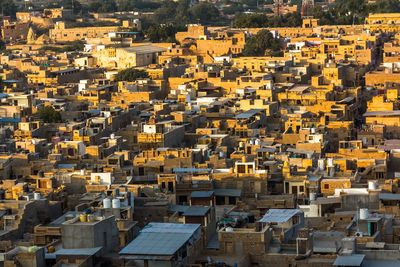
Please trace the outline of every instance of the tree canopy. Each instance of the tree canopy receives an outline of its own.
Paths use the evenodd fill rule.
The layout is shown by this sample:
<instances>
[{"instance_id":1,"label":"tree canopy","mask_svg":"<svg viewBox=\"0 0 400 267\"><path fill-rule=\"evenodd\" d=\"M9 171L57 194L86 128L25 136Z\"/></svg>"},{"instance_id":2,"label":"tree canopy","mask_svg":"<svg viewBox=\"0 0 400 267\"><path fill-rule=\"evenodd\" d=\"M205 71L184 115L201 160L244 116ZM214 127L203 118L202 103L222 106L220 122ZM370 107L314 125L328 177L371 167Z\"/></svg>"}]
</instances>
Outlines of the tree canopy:
<instances>
[{"instance_id":1,"label":"tree canopy","mask_svg":"<svg viewBox=\"0 0 400 267\"><path fill-rule=\"evenodd\" d=\"M116 76L116 81L125 81L132 82L138 79L147 78L149 77L147 72L143 70L139 70L134 68L127 68L129 69L121 70Z\"/></svg>"},{"instance_id":2,"label":"tree canopy","mask_svg":"<svg viewBox=\"0 0 400 267\"><path fill-rule=\"evenodd\" d=\"M185 30L185 27L179 25L169 24L163 24L161 25L152 25L144 32L146 36L151 42L156 42L154 43L161 42L176 42L175 38L175 34L179 31L181 31Z\"/></svg>"},{"instance_id":3,"label":"tree canopy","mask_svg":"<svg viewBox=\"0 0 400 267\"><path fill-rule=\"evenodd\" d=\"M385 13L400 12L400 1L396 0L378 0L370 4L367 0L337 0L331 8L327 10L323 10L320 6L316 6L313 11L314 17L320 19L320 24L324 25L329 24L327 25L336 24L340 25L351 24L360 24L364 23L366 17L371 13Z\"/></svg>"},{"instance_id":4,"label":"tree canopy","mask_svg":"<svg viewBox=\"0 0 400 267\"><path fill-rule=\"evenodd\" d=\"M242 53L245 56L262 56L266 55L277 56L281 55L281 44L279 39L275 38L271 32L267 30L260 30L256 35L249 38L246 42L244 49Z\"/></svg>"},{"instance_id":5,"label":"tree canopy","mask_svg":"<svg viewBox=\"0 0 400 267\"><path fill-rule=\"evenodd\" d=\"M301 25L301 18L300 14L296 13L289 13L282 16L274 16L270 17L265 14L261 13L256 13L254 14L239 14L235 16L234 21L234 26L240 28L250 28L273 27L296 27Z\"/></svg>"},{"instance_id":6,"label":"tree canopy","mask_svg":"<svg viewBox=\"0 0 400 267\"><path fill-rule=\"evenodd\" d=\"M81 41L75 41L71 42L65 43L65 46L59 47L61 46L56 46L48 45L42 46L41 50L48 50L53 51L58 53L69 52L79 51L83 51L84 47L84 43Z\"/></svg>"},{"instance_id":7,"label":"tree canopy","mask_svg":"<svg viewBox=\"0 0 400 267\"><path fill-rule=\"evenodd\" d=\"M55 110L52 106L47 106L40 108L38 111L38 115L41 120L46 123L55 123L62 122L62 120L60 112Z\"/></svg>"},{"instance_id":8,"label":"tree canopy","mask_svg":"<svg viewBox=\"0 0 400 267\"><path fill-rule=\"evenodd\" d=\"M194 20L198 20L200 23L205 24L210 22L215 21L220 18L219 10L212 3L202 2L200 3L195 5L188 11L192 13L191 14Z\"/></svg>"},{"instance_id":9,"label":"tree canopy","mask_svg":"<svg viewBox=\"0 0 400 267\"><path fill-rule=\"evenodd\" d=\"M15 17L17 10L17 9L16 5L15 5L13 0L0 0L0 8L1 14L3 14L7 16Z\"/></svg>"},{"instance_id":10,"label":"tree canopy","mask_svg":"<svg viewBox=\"0 0 400 267\"><path fill-rule=\"evenodd\" d=\"M210 24L217 23L223 19L219 11L214 4L203 2L196 4L191 6L189 0L180 0L176 2L171 0L162 1L162 5L155 12L155 23L161 24L168 23L180 24L183 25L189 23L195 23L199 22L203 24Z\"/></svg>"},{"instance_id":11,"label":"tree canopy","mask_svg":"<svg viewBox=\"0 0 400 267\"><path fill-rule=\"evenodd\" d=\"M105 12L115 12L118 10L116 1L112 0L99 0L97 1L91 2L88 7L89 11L96 12L104 13Z\"/></svg>"},{"instance_id":12,"label":"tree canopy","mask_svg":"<svg viewBox=\"0 0 400 267\"><path fill-rule=\"evenodd\" d=\"M154 10L160 7L161 5L161 3L153 1L135 0L116 0L118 11L129 11L138 9L141 10Z\"/></svg>"}]
</instances>

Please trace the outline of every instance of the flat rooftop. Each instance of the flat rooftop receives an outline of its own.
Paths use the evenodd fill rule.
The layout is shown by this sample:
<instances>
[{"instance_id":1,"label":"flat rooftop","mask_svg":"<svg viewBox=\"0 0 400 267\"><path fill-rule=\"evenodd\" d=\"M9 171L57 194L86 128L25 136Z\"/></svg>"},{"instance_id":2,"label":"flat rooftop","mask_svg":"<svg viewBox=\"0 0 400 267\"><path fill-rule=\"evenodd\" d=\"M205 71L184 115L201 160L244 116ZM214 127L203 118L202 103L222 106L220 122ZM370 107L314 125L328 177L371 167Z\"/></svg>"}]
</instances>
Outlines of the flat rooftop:
<instances>
[{"instance_id":1,"label":"flat rooftop","mask_svg":"<svg viewBox=\"0 0 400 267\"><path fill-rule=\"evenodd\" d=\"M199 239L201 233L200 228L200 224L186 224L164 223L149 223L140 233L136 238L120 251L120 255L132 255L137 256L138 259L143 258L148 258L148 256L172 256L183 246L190 240L194 241Z\"/></svg>"}]
</instances>

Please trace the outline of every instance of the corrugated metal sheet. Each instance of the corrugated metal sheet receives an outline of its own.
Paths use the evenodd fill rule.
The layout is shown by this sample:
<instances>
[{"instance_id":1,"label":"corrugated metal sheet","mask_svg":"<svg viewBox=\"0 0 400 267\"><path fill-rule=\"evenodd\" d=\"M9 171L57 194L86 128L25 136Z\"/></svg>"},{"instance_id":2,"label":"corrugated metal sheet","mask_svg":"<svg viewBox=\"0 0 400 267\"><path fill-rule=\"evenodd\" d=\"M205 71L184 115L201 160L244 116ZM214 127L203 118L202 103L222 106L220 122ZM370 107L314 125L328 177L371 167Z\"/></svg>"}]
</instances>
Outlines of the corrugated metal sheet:
<instances>
[{"instance_id":1,"label":"corrugated metal sheet","mask_svg":"<svg viewBox=\"0 0 400 267\"><path fill-rule=\"evenodd\" d=\"M270 209L263 217L260 221L260 222L271 223L282 223L287 221L295 215L301 211L298 209Z\"/></svg>"},{"instance_id":2,"label":"corrugated metal sheet","mask_svg":"<svg viewBox=\"0 0 400 267\"><path fill-rule=\"evenodd\" d=\"M337 256L337 257L333 265L336 266L361 266L362 263L365 257L365 255L361 254L353 254L355 255L343 256Z\"/></svg>"}]
</instances>

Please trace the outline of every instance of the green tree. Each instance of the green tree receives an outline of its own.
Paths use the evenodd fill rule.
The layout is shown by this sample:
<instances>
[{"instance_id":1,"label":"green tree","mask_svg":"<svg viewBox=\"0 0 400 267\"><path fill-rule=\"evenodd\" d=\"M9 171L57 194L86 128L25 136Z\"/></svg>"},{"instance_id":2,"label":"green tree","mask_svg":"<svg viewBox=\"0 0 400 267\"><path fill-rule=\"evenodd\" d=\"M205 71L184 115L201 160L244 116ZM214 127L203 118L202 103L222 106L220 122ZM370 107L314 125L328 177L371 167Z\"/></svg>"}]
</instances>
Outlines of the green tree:
<instances>
[{"instance_id":1,"label":"green tree","mask_svg":"<svg viewBox=\"0 0 400 267\"><path fill-rule=\"evenodd\" d=\"M116 76L116 81L125 81L132 82L138 79L147 78L149 77L147 72L143 70L139 70L134 68L129 68L118 72L118 74Z\"/></svg>"},{"instance_id":2,"label":"green tree","mask_svg":"<svg viewBox=\"0 0 400 267\"><path fill-rule=\"evenodd\" d=\"M99 0L92 2L89 6L89 10L93 12L101 12L99 13L113 12L117 11L117 3L113 0Z\"/></svg>"},{"instance_id":3,"label":"green tree","mask_svg":"<svg viewBox=\"0 0 400 267\"><path fill-rule=\"evenodd\" d=\"M16 15L17 9L16 5L15 5L13 0L0 0L0 8L1 14L3 14L7 16L15 17Z\"/></svg>"},{"instance_id":4,"label":"green tree","mask_svg":"<svg viewBox=\"0 0 400 267\"><path fill-rule=\"evenodd\" d=\"M161 42L176 42L175 38L175 34L179 31L181 31L185 30L185 27L181 26L177 26L173 24L164 24L160 25L154 25L150 26L146 31L145 29L145 36L152 42L156 42L154 43Z\"/></svg>"},{"instance_id":5,"label":"green tree","mask_svg":"<svg viewBox=\"0 0 400 267\"><path fill-rule=\"evenodd\" d=\"M258 1L256 0L240 0L240 1L244 6L253 8L257 7Z\"/></svg>"},{"instance_id":6,"label":"green tree","mask_svg":"<svg viewBox=\"0 0 400 267\"><path fill-rule=\"evenodd\" d=\"M86 14L88 10L87 11L87 6L81 4L80 1L74 0L62 0L57 3L51 3L50 5L54 7L63 7L67 9L73 9L73 13L77 14L81 13L82 14Z\"/></svg>"},{"instance_id":7,"label":"green tree","mask_svg":"<svg viewBox=\"0 0 400 267\"><path fill-rule=\"evenodd\" d=\"M206 24L220 20L220 14L218 9L213 4L205 2L201 2L201 3L195 5L189 10L192 15L193 20L198 21L203 24Z\"/></svg>"},{"instance_id":8,"label":"green tree","mask_svg":"<svg viewBox=\"0 0 400 267\"><path fill-rule=\"evenodd\" d=\"M235 16L234 21L234 26L240 28L254 28L267 27L268 23L268 18L265 14L259 13L255 13L257 14L239 14Z\"/></svg>"},{"instance_id":9,"label":"green tree","mask_svg":"<svg viewBox=\"0 0 400 267\"><path fill-rule=\"evenodd\" d=\"M232 15L237 13L245 11L242 5L238 3L231 3L230 5L224 8L223 9L223 13L226 15Z\"/></svg>"},{"instance_id":10,"label":"green tree","mask_svg":"<svg viewBox=\"0 0 400 267\"><path fill-rule=\"evenodd\" d=\"M56 46L46 45L41 47L41 50L46 50L53 51L59 53L68 52L83 51L84 47L84 42L80 41L75 41L71 42L65 43L65 46L59 47L61 46Z\"/></svg>"},{"instance_id":11,"label":"green tree","mask_svg":"<svg viewBox=\"0 0 400 267\"><path fill-rule=\"evenodd\" d=\"M188 23L191 21L191 14L189 10L190 8L190 0L179 0L177 3L175 18L175 23L181 25L187 24Z\"/></svg>"},{"instance_id":12,"label":"green tree","mask_svg":"<svg viewBox=\"0 0 400 267\"><path fill-rule=\"evenodd\" d=\"M348 24L360 24L364 23L366 17L371 13L393 13L400 12L400 1L396 0L378 0L374 2L370 3L366 0L337 0L334 5L327 10L323 10L320 6L316 6L313 11L314 17L319 19L322 25L330 24L343 25Z\"/></svg>"},{"instance_id":13,"label":"green tree","mask_svg":"<svg viewBox=\"0 0 400 267\"><path fill-rule=\"evenodd\" d=\"M381 1L377 1L374 3L369 5L369 10L373 11L375 13L396 13L400 12L400 1L396 0L379 0Z\"/></svg>"},{"instance_id":14,"label":"green tree","mask_svg":"<svg viewBox=\"0 0 400 267\"><path fill-rule=\"evenodd\" d=\"M282 16L276 16L270 17L263 13L257 13L255 14L237 14L234 19L234 26L241 28L248 28L271 27L296 27L300 26L302 22L300 14L296 13L289 13Z\"/></svg>"},{"instance_id":15,"label":"green tree","mask_svg":"<svg viewBox=\"0 0 400 267\"><path fill-rule=\"evenodd\" d=\"M272 33L267 30L260 30L256 35L251 37L247 40L242 54L245 56L262 56L267 55L276 56L281 55L281 45L279 39L275 38Z\"/></svg>"},{"instance_id":16,"label":"green tree","mask_svg":"<svg viewBox=\"0 0 400 267\"><path fill-rule=\"evenodd\" d=\"M56 111L52 106L47 106L40 108L38 111L39 118L44 122L47 123L55 123L62 122L62 120L60 112Z\"/></svg>"},{"instance_id":17,"label":"green tree","mask_svg":"<svg viewBox=\"0 0 400 267\"><path fill-rule=\"evenodd\" d=\"M170 0L167 0L162 3L161 7L157 9L154 13L155 23L158 24L172 23L175 22L175 17L178 5L178 3Z\"/></svg>"},{"instance_id":18,"label":"green tree","mask_svg":"<svg viewBox=\"0 0 400 267\"><path fill-rule=\"evenodd\" d=\"M83 51L84 47L84 42L82 41L74 41L69 43L68 44L68 45L64 47L62 52L68 52L79 51Z\"/></svg>"}]
</instances>

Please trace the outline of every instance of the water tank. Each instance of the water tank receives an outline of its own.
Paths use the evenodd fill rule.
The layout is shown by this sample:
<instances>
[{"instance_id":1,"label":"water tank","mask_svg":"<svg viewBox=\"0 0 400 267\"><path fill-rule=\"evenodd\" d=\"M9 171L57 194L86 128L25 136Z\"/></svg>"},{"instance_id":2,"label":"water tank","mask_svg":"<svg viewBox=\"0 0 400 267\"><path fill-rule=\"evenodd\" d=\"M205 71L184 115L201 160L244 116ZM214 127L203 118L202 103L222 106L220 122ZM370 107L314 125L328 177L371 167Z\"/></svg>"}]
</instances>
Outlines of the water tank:
<instances>
[{"instance_id":1,"label":"water tank","mask_svg":"<svg viewBox=\"0 0 400 267\"><path fill-rule=\"evenodd\" d=\"M315 201L316 199L316 193L312 192L311 192L309 197L310 201Z\"/></svg>"},{"instance_id":2,"label":"water tank","mask_svg":"<svg viewBox=\"0 0 400 267\"><path fill-rule=\"evenodd\" d=\"M333 160L333 158L328 158L327 161L327 166L330 167L334 167Z\"/></svg>"},{"instance_id":3,"label":"water tank","mask_svg":"<svg viewBox=\"0 0 400 267\"><path fill-rule=\"evenodd\" d=\"M368 139L365 137L362 138L362 143L364 146L368 146Z\"/></svg>"},{"instance_id":4,"label":"water tank","mask_svg":"<svg viewBox=\"0 0 400 267\"><path fill-rule=\"evenodd\" d=\"M90 222L94 222L95 220L95 216L93 214L89 214L88 216L87 214L87 221Z\"/></svg>"},{"instance_id":5,"label":"water tank","mask_svg":"<svg viewBox=\"0 0 400 267\"><path fill-rule=\"evenodd\" d=\"M316 128L312 128L310 129L311 133L311 134L315 134L316 132Z\"/></svg>"},{"instance_id":6,"label":"water tank","mask_svg":"<svg viewBox=\"0 0 400 267\"><path fill-rule=\"evenodd\" d=\"M255 145L260 145L261 141L260 139L256 139L255 141Z\"/></svg>"},{"instance_id":7,"label":"water tank","mask_svg":"<svg viewBox=\"0 0 400 267\"><path fill-rule=\"evenodd\" d=\"M373 180L372 181L368 181L368 189L371 190L377 190L377 182Z\"/></svg>"},{"instance_id":8,"label":"water tank","mask_svg":"<svg viewBox=\"0 0 400 267\"><path fill-rule=\"evenodd\" d=\"M250 139L250 144L253 145L255 144L255 141L252 139Z\"/></svg>"},{"instance_id":9,"label":"water tank","mask_svg":"<svg viewBox=\"0 0 400 267\"><path fill-rule=\"evenodd\" d=\"M113 199L112 202L112 208L120 208L120 200L118 199Z\"/></svg>"},{"instance_id":10,"label":"water tank","mask_svg":"<svg viewBox=\"0 0 400 267\"><path fill-rule=\"evenodd\" d=\"M80 214L79 218L80 220L80 222L87 222L87 214Z\"/></svg>"},{"instance_id":11,"label":"water tank","mask_svg":"<svg viewBox=\"0 0 400 267\"><path fill-rule=\"evenodd\" d=\"M359 213L359 217L361 220L365 220L368 219L369 215L369 212L367 208L364 208L360 209Z\"/></svg>"},{"instance_id":12,"label":"water tank","mask_svg":"<svg viewBox=\"0 0 400 267\"><path fill-rule=\"evenodd\" d=\"M41 198L41 194L37 192L35 192L34 195L34 200L40 200Z\"/></svg>"},{"instance_id":13,"label":"water tank","mask_svg":"<svg viewBox=\"0 0 400 267\"><path fill-rule=\"evenodd\" d=\"M243 142L239 142L239 148L243 148L244 147L244 143Z\"/></svg>"},{"instance_id":14,"label":"water tank","mask_svg":"<svg viewBox=\"0 0 400 267\"><path fill-rule=\"evenodd\" d=\"M36 246L30 246L28 249L28 253L35 253L38 249L38 247Z\"/></svg>"},{"instance_id":15,"label":"water tank","mask_svg":"<svg viewBox=\"0 0 400 267\"><path fill-rule=\"evenodd\" d=\"M231 227L226 227L225 230L227 232L234 232L234 229Z\"/></svg>"},{"instance_id":16,"label":"water tank","mask_svg":"<svg viewBox=\"0 0 400 267\"><path fill-rule=\"evenodd\" d=\"M81 176L85 175L85 169L81 169L80 171L80 175L83 175Z\"/></svg>"},{"instance_id":17,"label":"water tank","mask_svg":"<svg viewBox=\"0 0 400 267\"><path fill-rule=\"evenodd\" d=\"M325 170L325 159L318 159L318 169L322 171Z\"/></svg>"},{"instance_id":18,"label":"water tank","mask_svg":"<svg viewBox=\"0 0 400 267\"><path fill-rule=\"evenodd\" d=\"M219 153L219 157L222 158L224 158L225 155L223 151L220 151Z\"/></svg>"},{"instance_id":19,"label":"water tank","mask_svg":"<svg viewBox=\"0 0 400 267\"><path fill-rule=\"evenodd\" d=\"M110 139L115 139L115 134L113 132L110 136Z\"/></svg>"},{"instance_id":20,"label":"water tank","mask_svg":"<svg viewBox=\"0 0 400 267\"><path fill-rule=\"evenodd\" d=\"M111 208L111 199L110 198L106 198L104 199L103 200L103 208L108 208L106 209Z\"/></svg>"}]
</instances>

